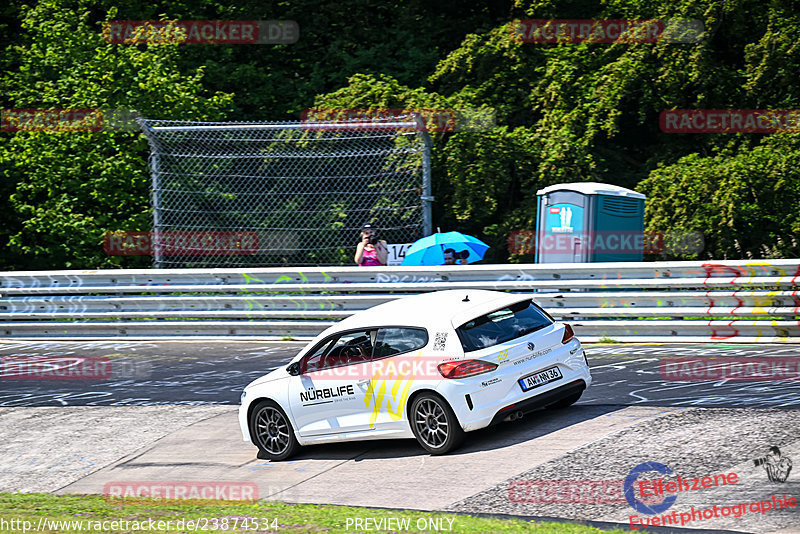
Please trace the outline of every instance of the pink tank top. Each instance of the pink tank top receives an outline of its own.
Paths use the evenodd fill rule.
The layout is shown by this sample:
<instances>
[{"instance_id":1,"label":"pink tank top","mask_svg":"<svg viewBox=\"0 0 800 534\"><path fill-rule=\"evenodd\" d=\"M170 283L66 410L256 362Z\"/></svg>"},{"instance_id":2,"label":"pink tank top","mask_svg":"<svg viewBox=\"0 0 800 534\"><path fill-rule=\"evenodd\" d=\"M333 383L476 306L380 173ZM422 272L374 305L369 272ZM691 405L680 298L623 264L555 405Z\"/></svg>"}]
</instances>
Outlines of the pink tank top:
<instances>
[{"instance_id":1,"label":"pink tank top","mask_svg":"<svg viewBox=\"0 0 800 534\"><path fill-rule=\"evenodd\" d=\"M377 251L374 247L372 250L363 249L362 258L360 266L382 266L377 257Z\"/></svg>"}]
</instances>

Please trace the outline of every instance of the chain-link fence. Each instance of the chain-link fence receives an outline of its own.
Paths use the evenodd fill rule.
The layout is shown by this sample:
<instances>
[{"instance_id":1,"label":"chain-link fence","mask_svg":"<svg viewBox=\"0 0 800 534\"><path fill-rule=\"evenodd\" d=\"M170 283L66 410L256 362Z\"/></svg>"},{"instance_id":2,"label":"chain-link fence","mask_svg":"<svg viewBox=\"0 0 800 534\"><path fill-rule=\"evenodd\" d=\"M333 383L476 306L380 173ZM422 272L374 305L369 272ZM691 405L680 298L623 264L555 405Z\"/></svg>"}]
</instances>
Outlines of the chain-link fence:
<instances>
[{"instance_id":1,"label":"chain-link fence","mask_svg":"<svg viewBox=\"0 0 800 534\"><path fill-rule=\"evenodd\" d=\"M377 228L379 237L391 244L409 243L432 232L430 213L430 139L419 117L407 116L354 121L276 123L171 121L139 119L151 149L153 224L152 242L155 268L352 264L361 225L370 222Z\"/></svg>"}]
</instances>

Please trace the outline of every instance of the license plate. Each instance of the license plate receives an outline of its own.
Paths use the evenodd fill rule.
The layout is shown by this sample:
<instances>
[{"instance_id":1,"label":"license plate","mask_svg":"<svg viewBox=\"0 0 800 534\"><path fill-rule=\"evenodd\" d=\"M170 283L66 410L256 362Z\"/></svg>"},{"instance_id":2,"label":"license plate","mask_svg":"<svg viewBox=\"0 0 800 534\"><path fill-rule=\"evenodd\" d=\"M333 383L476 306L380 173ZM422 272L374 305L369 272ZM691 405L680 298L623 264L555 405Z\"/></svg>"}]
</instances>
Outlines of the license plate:
<instances>
[{"instance_id":1,"label":"license plate","mask_svg":"<svg viewBox=\"0 0 800 534\"><path fill-rule=\"evenodd\" d=\"M518 380L519 383L523 391L527 391L536 387L561 379L562 375L560 369L557 367L553 367L548 369L529 375Z\"/></svg>"}]
</instances>

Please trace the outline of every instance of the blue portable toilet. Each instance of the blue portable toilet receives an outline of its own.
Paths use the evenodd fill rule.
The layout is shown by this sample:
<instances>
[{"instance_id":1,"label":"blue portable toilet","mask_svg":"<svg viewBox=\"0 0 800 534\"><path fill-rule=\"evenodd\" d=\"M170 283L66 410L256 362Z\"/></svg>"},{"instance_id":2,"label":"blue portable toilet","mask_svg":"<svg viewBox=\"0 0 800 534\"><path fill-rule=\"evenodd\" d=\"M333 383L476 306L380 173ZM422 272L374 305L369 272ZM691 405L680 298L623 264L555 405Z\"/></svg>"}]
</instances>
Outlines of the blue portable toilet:
<instances>
[{"instance_id":1,"label":"blue portable toilet","mask_svg":"<svg viewBox=\"0 0 800 534\"><path fill-rule=\"evenodd\" d=\"M645 195L619 186L593 182L581 182L553 185L537 191L537 217L535 263L571 263L631 261L642 261L645 248L644 223L644 213Z\"/></svg>"}]
</instances>

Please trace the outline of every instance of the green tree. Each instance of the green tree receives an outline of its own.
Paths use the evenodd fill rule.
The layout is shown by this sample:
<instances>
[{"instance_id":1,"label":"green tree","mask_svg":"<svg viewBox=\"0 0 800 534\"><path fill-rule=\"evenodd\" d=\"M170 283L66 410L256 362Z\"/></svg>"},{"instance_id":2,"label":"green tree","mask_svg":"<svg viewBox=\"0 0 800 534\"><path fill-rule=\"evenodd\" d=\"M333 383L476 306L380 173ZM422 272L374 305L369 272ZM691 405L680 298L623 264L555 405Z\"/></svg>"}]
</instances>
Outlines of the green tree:
<instances>
[{"instance_id":1,"label":"green tree","mask_svg":"<svg viewBox=\"0 0 800 534\"><path fill-rule=\"evenodd\" d=\"M24 265L29 268L78 268L149 264L149 258L109 256L103 250L104 233L116 230L150 230L148 196L147 145L136 124L127 124L128 131L77 132L25 131L1 134L6 138L0 151L3 188L13 190L9 201L18 222L6 237L13 252L25 256ZM109 110L135 110L147 118L218 119L230 105L231 95L206 93L201 84L203 69L185 73L179 66L178 45L139 45L109 44L103 39L101 21L93 21L88 1L46 0L24 10L22 26L25 35L21 43L9 47L18 70L5 74L0 80L7 108L89 108ZM112 21L118 14L112 8L102 18ZM15 268L15 263L7 263L3 268Z\"/></svg>"},{"instance_id":2,"label":"green tree","mask_svg":"<svg viewBox=\"0 0 800 534\"><path fill-rule=\"evenodd\" d=\"M783 135L780 153L768 134L667 134L659 130L659 112L673 108L796 109L800 104L795 81L800 73L800 18L789 1L715 0L689 2L617 0L601 3L542 0L516 3L524 18L674 19L691 18L702 21L708 32L697 43L564 43L555 45L523 43L511 39L508 24L467 36L460 46L439 63L424 90L452 107L491 107L497 111L497 131L446 134L439 139L434 174L437 185L437 224L469 230L503 248L510 230L533 228L536 189L554 183L592 180L645 190L649 194L648 228L673 235L692 230L706 234L713 256L740 257L791 253L794 211L783 200L794 198L798 177L787 169L787 158L793 158L797 148ZM688 180L702 168L710 183L699 188L709 194L695 195L669 182ZM384 102L391 99L369 91L358 93L351 77L350 100ZM679 217L669 210L678 205L696 213L713 212L715 217ZM719 209L703 205L711 199L722 203L728 211L736 204L736 216L723 217ZM489 259L505 261L508 251L495 249ZM757 243L758 227L771 228L769 236ZM758 201L744 193L754 188L759 192ZM417 91L404 87L396 97ZM715 173L726 179L710 180ZM759 203L771 210L757 209Z\"/></svg>"},{"instance_id":3,"label":"green tree","mask_svg":"<svg viewBox=\"0 0 800 534\"><path fill-rule=\"evenodd\" d=\"M797 257L800 253L800 176L800 136L793 134L777 134L771 136L762 144L749 151L705 157L694 154L682 158L676 164L656 169L640 185L639 190L648 195L646 211L648 229L655 232L673 232L695 231L704 234L705 252L700 256L718 259L770 257ZM697 254L677 255L682 258L697 258Z\"/></svg>"},{"instance_id":4,"label":"green tree","mask_svg":"<svg viewBox=\"0 0 800 534\"><path fill-rule=\"evenodd\" d=\"M659 112L670 109L800 109L800 15L793 0L603 0L498 0L466 6L462 3L409 0L377 6L366 0L325 3L309 0L265 4L251 1L233 4L220 0L183 0L147 3L109 0L47 0L27 9L15 0L0 14L0 38L9 41L1 82L3 107L97 107L134 108L151 118L295 119L305 107L493 109L497 128L434 134L435 225L470 232L492 244L488 261L531 261L531 257L511 257L504 246L511 230L534 228L536 190L556 182L599 181L642 190L648 194L647 226L662 233L699 232L707 236L707 256L735 258L796 254L797 227L793 203L800 179L793 170L799 150L792 134L669 134L659 130ZM1 256L6 266L97 266L134 261L96 255L104 229L149 229L145 143L137 133L25 133L5 134L0 154L0 198L14 200L0 212L0 241L11 240L11 254ZM99 36L101 22L111 18L145 20L165 17L180 19L296 19L301 26L300 42L283 46L134 46L106 44ZM708 31L697 43L523 43L512 40L510 22L514 18L697 19Z\"/></svg>"}]
</instances>

